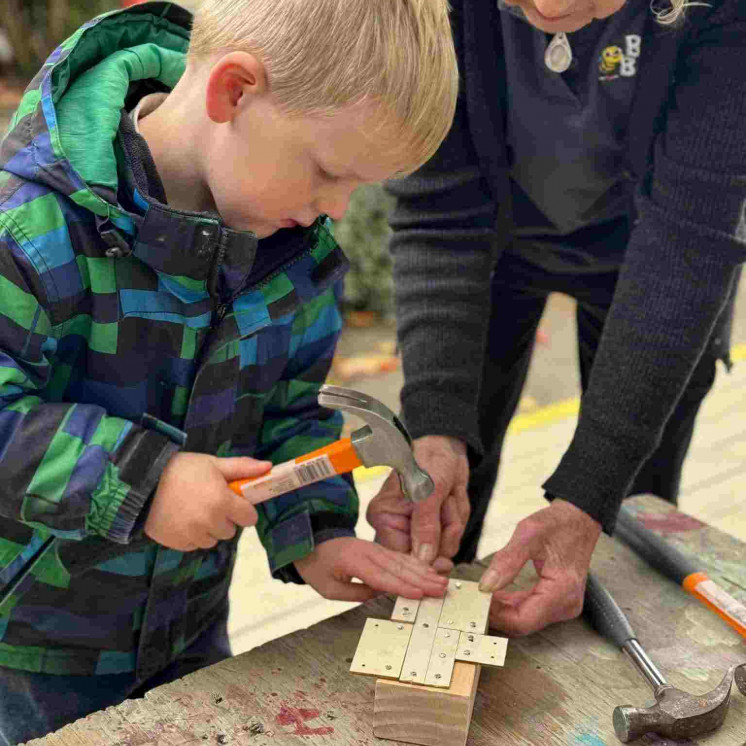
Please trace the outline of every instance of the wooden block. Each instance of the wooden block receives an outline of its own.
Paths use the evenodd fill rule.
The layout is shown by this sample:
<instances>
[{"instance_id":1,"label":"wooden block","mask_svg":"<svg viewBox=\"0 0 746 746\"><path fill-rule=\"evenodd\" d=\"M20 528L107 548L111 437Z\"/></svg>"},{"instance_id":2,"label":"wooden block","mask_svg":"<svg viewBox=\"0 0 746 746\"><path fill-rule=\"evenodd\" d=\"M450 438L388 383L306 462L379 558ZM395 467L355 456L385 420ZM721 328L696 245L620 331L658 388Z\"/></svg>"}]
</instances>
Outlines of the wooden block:
<instances>
[{"instance_id":1,"label":"wooden block","mask_svg":"<svg viewBox=\"0 0 746 746\"><path fill-rule=\"evenodd\" d=\"M374 709L374 733L376 737L425 746L464 746L467 740L481 668L480 664L456 661L453 667L450 686L446 688L380 679L376 682ZM447 661L453 660L462 630L480 636L487 631L490 594L479 593L477 582L455 579L450 579L438 622L437 635L447 635L453 649L446 653ZM416 623L420 623L420 615L430 600L422 601ZM432 678L428 672L428 683L436 684L434 668Z\"/></svg>"},{"instance_id":2,"label":"wooden block","mask_svg":"<svg viewBox=\"0 0 746 746\"><path fill-rule=\"evenodd\" d=\"M437 689L429 686L379 679L376 683L374 711L374 736L424 746L464 746L468 735L481 667L472 663L456 662L450 687L446 689Z\"/></svg>"}]
</instances>

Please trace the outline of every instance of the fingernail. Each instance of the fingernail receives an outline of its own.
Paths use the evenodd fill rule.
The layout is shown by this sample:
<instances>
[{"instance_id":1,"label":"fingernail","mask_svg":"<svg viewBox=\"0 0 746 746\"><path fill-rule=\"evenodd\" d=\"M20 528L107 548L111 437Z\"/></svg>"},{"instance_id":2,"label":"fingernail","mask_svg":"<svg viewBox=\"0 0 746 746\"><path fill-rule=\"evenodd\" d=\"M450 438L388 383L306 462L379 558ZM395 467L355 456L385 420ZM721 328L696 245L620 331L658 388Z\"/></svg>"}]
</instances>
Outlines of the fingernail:
<instances>
[{"instance_id":1,"label":"fingernail","mask_svg":"<svg viewBox=\"0 0 746 746\"><path fill-rule=\"evenodd\" d=\"M488 570L483 575L479 583L479 591L484 592L490 592L498 585L500 578L499 573L493 570Z\"/></svg>"},{"instance_id":2,"label":"fingernail","mask_svg":"<svg viewBox=\"0 0 746 746\"><path fill-rule=\"evenodd\" d=\"M429 562L433 559L432 554L433 547L429 544L422 544L419 549L418 554L418 558L423 561Z\"/></svg>"}]
</instances>

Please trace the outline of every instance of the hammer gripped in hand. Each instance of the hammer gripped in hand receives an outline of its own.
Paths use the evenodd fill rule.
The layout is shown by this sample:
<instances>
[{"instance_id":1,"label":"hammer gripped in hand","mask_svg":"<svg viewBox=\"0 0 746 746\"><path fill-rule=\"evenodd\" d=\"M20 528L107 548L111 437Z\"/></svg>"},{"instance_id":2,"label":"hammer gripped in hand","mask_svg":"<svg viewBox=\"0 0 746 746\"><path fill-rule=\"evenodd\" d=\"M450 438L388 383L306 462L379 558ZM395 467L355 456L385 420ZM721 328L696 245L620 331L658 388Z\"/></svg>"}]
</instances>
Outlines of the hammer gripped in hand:
<instances>
[{"instance_id":1,"label":"hammer gripped in hand","mask_svg":"<svg viewBox=\"0 0 746 746\"><path fill-rule=\"evenodd\" d=\"M637 739L650 732L672 739L682 739L698 736L718 728L723 722L727 713L734 674L738 689L746 695L746 664L730 666L719 685L709 692L701 695L693 695L670 685L641 646L627 618L606 589L596 577L588 573L583 614L598 631L621 648L652 688L657 703L649 707L617 706L613 712L613 726L618 739L624 743Z\"/></svg>"},{"instance_id":2,"label":"hammer gripped in hand","mask_svg":"<svg viewBox=\"0 0 746 746\"><path fill-rule=\"evenodd\" d=\"M351 471L360 466L370 467L383 465L392 467L398 474L403 494L410 501L416 503L427 499L435 487L430 476L417 465L413 454L411 438L398 417L377 399L353 390L325 384L318 394L318 403L327 408L350 412L366 422L365 426L353 432L349 438L344 438L312 452L275 466L264 476L230 482L229 486L234 492L256 504L326 478Z\"/></svg>"},{"instance_id":3,"label":"hammer gripped in hand","mask_svg":"<svg viewBox=\"0 0 746 746\"><path fill-rule=\"evenodd\" d=\"M256 504L323 479L350 471L361 465L367 466L386 465L395 469L398 473L403 493L412 503L424 500L433 492L434 484L428 474L419 468L414 458L410 436L396 415L379 401L362 393L336 386L323 385L317 399L322 406L352 413L364 420L367 425L353 432L350 438L341 439L327 446L288 462L275 466L266 474L255 479L239 480L229 483L231 490ZM50 535L29 559L16 578L0 590L0 612L17 589L22 592L31 585L33 571L49 551L53 551L58 539Z\"/></svg>"}]
</instances>

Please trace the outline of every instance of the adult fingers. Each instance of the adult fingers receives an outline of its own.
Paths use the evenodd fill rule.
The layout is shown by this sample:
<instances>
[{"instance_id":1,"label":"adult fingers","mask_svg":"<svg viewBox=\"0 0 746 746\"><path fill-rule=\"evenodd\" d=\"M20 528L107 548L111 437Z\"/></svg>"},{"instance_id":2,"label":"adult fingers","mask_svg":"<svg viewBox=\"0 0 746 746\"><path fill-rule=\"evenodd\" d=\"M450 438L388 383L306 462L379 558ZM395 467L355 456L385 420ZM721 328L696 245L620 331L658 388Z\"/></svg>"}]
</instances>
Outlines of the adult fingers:
<instances>
[{"instance_id":1,"label":"adult fingers","mask_svg":"<svg viewBox=\"0 0 746 746\"><path fill-rule=\"evenodd\" d=\"M389 515L387 516L381 516L376 522L376 527L375 542L389 549L406 554L409 553L411 547L410 522L408 518L404 516L399 516Z\"/></svg>"},{"instance_id":2,"label":"adult fingers","mask_svg":"<svg viewBox=\"0 0 746 746\"><path fill-rule=\"evenodd\" d=\"M514 532L508 544L494 554L489 567L482 576L479 586L480 591L487 592L501 589L513 581L523 567L531 557L530 542L521 530L519 525Z\"/></svg>"},{"instance_id":3,"label":"adult fingers","mask_svg":"<svg viewBox=\"0 0 746 746\"><path fill-rule=\"evenodd\" d=\"M500 600L494 599L490 612L490 625L511 636L527 635L542 629L550 624L574 618L581 612L583 595L582 585L569 578L564 578L560 581L540 580L531 590L513 593L511 598Z\"/></svg>"},{"instance_id":4,"label":"adult fingers","mask_svg":"<svg viewBox=\"0 0 746 746\"><path fill-rule=\"evenodd\" d=\"M410 524L410 517L413 507L402 495L398 486L398 477L395 486L390 476L381 491L369 504L366 514L367 521L376 531L376 542L398 552L408 553L411 547Z\"/></svg>"},{"instance_id":5,"label":"adult fingers","mask_svg":"<svg viewBox=\"0 0 746 746\"><path fill-rule=\"evenodd\" d=\"M443 491L436 486L435 491L424 501L415 505L411 521L411 531L412 553L421 560L427 562L432 562L438 554L441 537L441 508L444 498Z\"/></svg>"},{"instance_id":6,"label":"adult fingers","mask_svg":"<svg viewBox=\"0 0 746 746\"><path fill-rule=\"evenodd\" d=\"M462 515L456 497L452 494L444 502L441 509L442 529L439 554L446 557L452 557L457 553L466 525L465 521L462 520Z\"/></svg>"},{"instance_id":7,"label":"adult fingers","mask_svg":"<svg viewBox=\"0 0 746 746\"><path fill-rule=\"evenodd\" d=\"M432 565L432 566L439 574L443 574L447 575L453 570L454 564L449 558L440 556L436 558Z\"/></svg>"}]
</instances>

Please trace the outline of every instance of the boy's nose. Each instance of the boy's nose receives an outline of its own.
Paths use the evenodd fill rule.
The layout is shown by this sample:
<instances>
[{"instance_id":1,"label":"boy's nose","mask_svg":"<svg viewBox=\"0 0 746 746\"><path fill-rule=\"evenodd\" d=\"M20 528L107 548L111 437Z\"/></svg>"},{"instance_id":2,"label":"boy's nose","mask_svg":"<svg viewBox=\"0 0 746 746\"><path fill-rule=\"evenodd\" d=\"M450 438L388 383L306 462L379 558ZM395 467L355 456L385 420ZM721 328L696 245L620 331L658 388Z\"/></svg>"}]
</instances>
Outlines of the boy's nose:
<instances>
[{"instance_id":1,"label":"boy's nose","mask_svg":"<svg viewBox=\"0 0 746 746\"><path fill-rule=\"evenodd\" d=\"M326 214L333 220L341 220L344 216L348 208L352 190L336 190L332 193L329 193L317 201L318 213L322 214Z\"/></svg>"}]
</instances>

